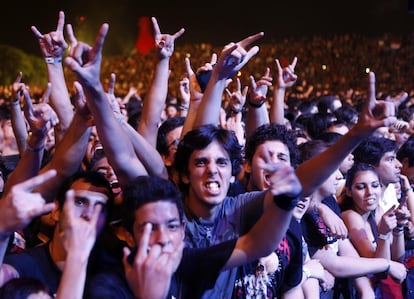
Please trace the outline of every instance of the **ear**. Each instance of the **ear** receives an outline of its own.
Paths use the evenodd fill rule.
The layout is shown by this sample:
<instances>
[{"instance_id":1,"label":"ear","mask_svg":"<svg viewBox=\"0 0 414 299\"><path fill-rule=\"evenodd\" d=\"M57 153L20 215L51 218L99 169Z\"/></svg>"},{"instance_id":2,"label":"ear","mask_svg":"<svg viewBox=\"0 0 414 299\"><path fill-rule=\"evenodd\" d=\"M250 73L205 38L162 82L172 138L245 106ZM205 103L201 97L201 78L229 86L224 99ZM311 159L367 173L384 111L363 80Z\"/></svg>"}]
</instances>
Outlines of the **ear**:
<instances>
[{"instance_id":1,"label":"ear","mask_svg":"<svg viewBox=\"0 0 414 299\"><path fill-rule=\"evenodd\" d=\"M243 166L245 172L250 174L251 172L251 165L250 161L246 160Z\"/></svg>"},{"instance_id":2,"label":"ear","mask_svg":"<svg viewBox=\"0 0 414 299\"><path fill-rule=\"evenodd\" d=\"M410 166L409 167L408 157L406 157L401 161L402 165L402 168L409 168Z\"/></svg>"},{"instance_id":3,"label":"ear","mask_svg":"<svg viewBox=\"0 0 414 299\"><path fill-rule=\"evenodd\" d=\"M172 162L170 160L166 155L162 154L161 153L161 157L163 161L165 166L172 166Z\"/></svg>"},{"instance_id":4,"label":"ear","mask_svg":"<svg viewBox=\"0 0 414 299\"><path fill-rule=\"evenodd\" d=\"M188 176L189 175L183 174L182 173L181 178L182 182L186 184L189 184L190 182Z\"/></svg>"},{"instance_id":5,"label":"ear","mask_svg":"<svg viewBox=\"0 0 414 299\"><path fill-rule=\"evenodd\" d=\"M55 204L55 208L50 212L51 216L51 220L52 219L56 222L58 222L60 218L60 212L61 212L59 208L59 203L56 199L54 202Z\"/></svg>"}]
</instances>

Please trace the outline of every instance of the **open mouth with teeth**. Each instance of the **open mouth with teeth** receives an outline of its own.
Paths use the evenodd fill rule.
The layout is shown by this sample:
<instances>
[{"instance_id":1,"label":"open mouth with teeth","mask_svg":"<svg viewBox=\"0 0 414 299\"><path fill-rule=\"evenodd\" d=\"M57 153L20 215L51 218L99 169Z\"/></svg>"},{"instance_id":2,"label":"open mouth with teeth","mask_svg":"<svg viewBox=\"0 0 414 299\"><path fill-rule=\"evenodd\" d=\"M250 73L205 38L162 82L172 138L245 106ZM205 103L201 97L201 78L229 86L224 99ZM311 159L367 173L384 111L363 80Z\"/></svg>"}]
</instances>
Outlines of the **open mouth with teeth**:
<instances>
[{"instance_id":1,"label":"open mouth with teeth","mask_svg":"<svg viewBox=\"0 0 414 299\"><path fill-rule=\"evenodd\" d=\"M215 182L209 182L205 184L205 187L209 190L213 192L215 192L219 191L220 187L220 184L218 182L214 181Z\"/></svg>"}]
</instances>

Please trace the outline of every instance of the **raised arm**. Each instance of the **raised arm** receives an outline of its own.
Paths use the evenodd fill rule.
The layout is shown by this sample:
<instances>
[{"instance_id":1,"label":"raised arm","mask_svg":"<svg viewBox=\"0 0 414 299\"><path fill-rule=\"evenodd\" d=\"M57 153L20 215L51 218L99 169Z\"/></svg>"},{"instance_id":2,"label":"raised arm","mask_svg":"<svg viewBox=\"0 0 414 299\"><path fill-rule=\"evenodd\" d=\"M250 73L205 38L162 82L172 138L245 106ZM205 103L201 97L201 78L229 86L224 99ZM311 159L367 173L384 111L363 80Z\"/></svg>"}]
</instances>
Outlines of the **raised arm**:
<instances>
[{"instance_id":1,"label":"raised arm","mask_svg":"<svg viewBox=\"0 0 414 299\"><path fill-rule=\"evenodd\" d=\"M20 155L24 155L23 154L26 148L26 143L28 134L26 125L20 104L20 101L23 95L23 89L25 86L25 84L21 82L22 76L22 72L19 72L17 77L12 86L12 98L9 104L9 106L13 131L17 144Z\"/></svg>"},{"instance_id":2,"label":"raised arm","mask_svg":"<svg viewBox=\"0 0 414 299\"><path fill-rule=\"evenodd\" d=\"M249 91L247 97L247 104L246 127L246 138L248 139L259 126L269 123L269 115L266 104L267 98L268 89L272 84L273 79L270 75L270 69L266 68L265 74L257 81L255 81L254 77L250 75Z\"/></svg>"},{"instance_id":3,"label":"raised arm","mask_svg":"<svg viewBox=\"0 0 414 299\"><path fill-rule=\"evenodd\" d=\"M24 114L30 128L30 133L28 138L26 148L19 161L15 169L6 181L5 192L8 192L13 185L28 179L38 174L41 166L47 133L51 129L59 122L56 114L53 110L47 103L33 104L28 89L23 86L22 91L24 99Z\"/></svg>"},{"instance_id":4,"label":"raised arm","mask_svg":"<svg viewBox=\"0 0 414 299\"><path fill-rule=\"evenodd\" d=\"M228 43L223 49L216 64L213 69L204 94L201 101L194 124L194 128L202 125L209 124L217 125L219 121L220 112L223 92L226 87L227 80L235 76L240 69L255 55L258 53L259 49L256 45L248 50L246 48L251 44L263 36L263 31L254 35L248 37L236 43Z\"/></svg>"},{"instance_id":5,"label":"raised arm","mask_svg":"<svg viewBox=\"0 0 414 299\"><path fill-rule=\"evenodd\" d=\"M379 127L392 125L396 121L395 114L395 108L393 103L382 101L377 101L375 95L375 73L369 72L369 97L366 99L357 123L352 129L324 152L303 163L296 169L296 173L302 183L304 196L309 196L315 189L322 182L339 167L340 163L356 148L360 142L370 135ZM325 165L321 169L320 165ZM316 168L320 171L315 172Z\"/></svg>"},{"instance_id":6,"label":"raised arm","mask_svg":"<svg viewBox=\"0 0 414 299\"><path fill-rule=\"evenodd\" d=\"M174 41L183 34L185 30L182 28L173 35L161 33L158 23L155 17L152 17L152 20L154 32L154 39L157 51L157 62L155 68L154 76L150 87L143 104L142 115L138 127L138 131L155 149L156 145L156 138L161 114L166 98L168 90L169 66L169 60L174 51Z\"/></svg>"},{"instance_id":7,"label":"raised arm","mask_svg":"<svg viewBox=\"0 0 414 299\"><path fill-rule=\"evenodd\" d=\"M130 125L127 123L121 113L118 101L115 99L114 91L116 76L113 72L111 75L109 87L107 94L108 99L113 111L115 116L119 121L124 129L131 143L138 158L141 162L145 168L149 175L153 175L165 178L168 178L168 173L160 154L158 152L153 146Z\"/></svg>"},{"instance_id":8,"label":"raised arm","mask_svg":"<svg viewBox=\"0 0 414 299\"><path fill-rule=\"evenodd\" d=\"M120 182L121 186L125 184L131 179L141 175L147 175L146 170L138 159L134 151L133 147L120 123L114 114L100 80L100 71L102 56L102 49L107 32L109 28L109 24L103 24L100 28L93 47L81 42L77 42L70 24L67 29L72 44L77 44L71 50L68 57L65 60L66 65L74 72L83 88L88 105L94 119L98 134L103 145L109 162L114 169Z\"/></svg>"},{"instance_id":9,"label":"raised arm","mask_svg":"<svg viewBox=\"0 0 414 299\"><path fill-rule=\"evenodd\" d=\"M53 169L43 174L39 175L21 183L12 186L10 192L1 198L0 203L0 262L1 266L0 271L0 286L13 278L17 278L19 273L10 265L3 264L3 262L8 243L9 237L13 232L24 228L36 217L52 211L55 207L55 203L46 203L44 199L40 194L33 191L36 187L49 181L56 173Z\"/></svg>"},{"instance_id":10,"label":"raised arm","mask_svg":"<svg viewBox=\"0 0 414 299\"><path fill-rule=\"evenodd\" d=\"M284 109L285 105L285 98L286 88L292 87L295 83L297 79L297 76L294 72L295 67L297 62L297 57L294 57L292 63L283 69L282 68L278 59L275 60L277 67L277 72L278 74L277 79L275 82L273 93L273 99L270 111L270 121L281 125L285 125Z\"/></svg>"},{"instance_id":11,"label":"raised arm","mask_svg":"<svg viewBox=\"0 0 414 299\"><path fill-rule=\"evenodd\" d=\"M87 273L87 267L90 254L96 240L97 234L97 224L102 206L98 205L94 205L92 215L89 220L76 216L76 210L73 190L69 190L66 194L66 198L62 217L61 226L63 233L59 235L64 248L67 253L66 259L56 297L58 299L64 299L68 298L77 299L82 299Z\"/></svg>"},{"instance_id":12,"label":"raised arm","mask_svg":"<svg viewBox=\"0 0 414 299\"><path fill-rule=\"evenodd\" d=\"M269 160L266 164L260 166L270 174L271 187L267 192L265 198L265 209L263 214L249 232L238 239L235 249L231 255L224 268L228 269L268 255L273 252L285 235L292 217L292 211L298 202L301 195L302 187L292 167L282 163L273 163Z\"/></svg>"},{"instance_id":13,"label":"raised arm","mask_svg":"<svg viewBox=\"0 0 414 299\"><path fill-rule=\"evenodd\" d=\"M68 46L64 38L63 33L65 18L64 12L60 10L56 30L46 34L42 34L34 25L31 28L34 34L38 39L41 52L44 58L47 68L49 81L52 85L50 104L57 114L60 121L59 125L55 129L56 142L58 142L62 139L72 120L74 114L68 91L66 84L62 62L63 56Z\"/></svg>"}]
</instances>

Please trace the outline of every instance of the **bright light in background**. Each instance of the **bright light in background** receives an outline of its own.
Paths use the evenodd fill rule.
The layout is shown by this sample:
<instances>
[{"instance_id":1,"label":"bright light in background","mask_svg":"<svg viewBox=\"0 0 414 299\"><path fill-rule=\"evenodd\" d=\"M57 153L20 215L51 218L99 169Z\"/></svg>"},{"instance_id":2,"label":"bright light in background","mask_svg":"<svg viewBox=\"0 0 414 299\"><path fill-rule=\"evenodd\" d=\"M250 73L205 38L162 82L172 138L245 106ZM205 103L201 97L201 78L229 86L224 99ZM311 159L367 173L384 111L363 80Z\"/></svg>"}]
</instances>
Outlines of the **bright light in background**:
<instances>
[{"instance_id":1,"label":"bright light in background","mask_svg":"<svg viewBox=\"0 0 414 299\"><path fill-rule=\"evenodd\" d=\"M366 73L369 73L370 72L370 68L368 66L365 70Z\"/></svg>"},{"instance_id":2,"label":"bright light in background","mask_svg":"<svg viewBox=\"0 0 414 299\"><path fill-rule=\"evenodd\" d=\"M322 70L325 71L327 70L327 67L324 63L322 66Z\"/></svg>"}]
</instances>

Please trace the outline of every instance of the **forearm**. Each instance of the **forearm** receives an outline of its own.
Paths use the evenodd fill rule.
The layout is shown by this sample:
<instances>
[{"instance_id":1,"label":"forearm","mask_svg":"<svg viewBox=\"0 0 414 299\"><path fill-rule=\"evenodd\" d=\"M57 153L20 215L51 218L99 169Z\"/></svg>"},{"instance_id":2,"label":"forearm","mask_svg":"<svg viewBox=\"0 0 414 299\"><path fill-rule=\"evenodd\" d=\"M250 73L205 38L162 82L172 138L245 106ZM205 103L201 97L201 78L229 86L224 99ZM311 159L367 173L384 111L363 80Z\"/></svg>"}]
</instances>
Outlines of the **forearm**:
<instances>
[{"instance_id":1,"label":"forearm","mask_svg":"<svg viewBox=\"0 0 414 299\"><path fill-rule=\"evenodd\" d=\"M50 162L44 166L41 170L42 173L55 168L58 174L50 180L54 183L47 184L47 186L41 186L37 189L44 197L48 201L54 200L56 193L63 181L75 173L80 169L82 160L85 154L91 131L91 127L88 123L82 116L75 114L69 127L61 142L57 145L53 156Z\"/></svg>"},{"instance_id":2,"label":"forearm","mask_svg":"<svg viewBox=\"0 0 414 299\"><path fill-rule=\"evenodd\" d=\"M269 118L269 114L268 112L265 104L258 108L254 107L249 104L247 106L248 108L246 118L246 138L248 139L253 133L256 129L262 125L267 124L270 122Z\"/></svg>"},{"instance_id":3,"label":"forearm","mask_svg":"<svg viewBox=\"0 0 414 299\"><path fill-rule=\"evenodd\" d=\"M143 103L143 107L142 116L138 127L138 131L155 149L156 143L156 138L162 110L163 110L168 91L169 65L169 58L163 58L156 64L155 73L151 85Z\"/></svg>"},{"instance_id":4,"label":"forearm","mask_svg":"<svg viewBox=\"0 0 414 299\"><path fill-rule=\"evenodd\" d=\"M136 131L127 123L123 122L123 126L134 148L136 154L139 160L143 165L147 171L150 176L156 176L168 179L168 173L161 156L156 149L152 146Z\"/></svg>"},{"instance_id":5,"label":"forearm","mask_svg":"<svg viewBox=\"0 0 414 299\"><path fill-rule=\"evenodd\" d=\"M88 259L84 260L78 258L72 254L68 254L62 275L57 292L56 299L64 299L68 298L77 299L82 299L86 278L87 267L87 263Z\"/></svg>"},{"instance_id":6,"label":"forearm","mask_svg":"<svg viewBox=\"0 0 414 299\"><path fill-rule=\"evenodd\" d=\"M99 137L104 147L106 155L110 164L114 169L121 184L126 184L129 180L138 176L148 174L136 156L134 149L124 129L116 118L110 106L105 93L100 83L92 85L84 86L84 89L90 110L93 116Z\"/></svg>"},{"instance_id":7,"label":"forearm","mask_svg":"<svg viewBox=\"0 0 414 299\"><path fill-rule=\"evenodd\" d=\"M71 124L74 113L64 76L63 66L60 62L55 64L47 64L49 82L51 83L51 89L50 104L56 113L59 119L59 124L55 127L56 139L56 143L60 142Z\"/></svg>"},{"instance_id":8,"label":"forearm","mask_svg":"<svg viewBox=\"0 0 414 299\"><path fill-rule=\"evenodd\" d=\"M20 155L24 155L23 154L26 148L26 143L28 135L27 128L25 121L24 116L22 113L19 100L17 100L10 105L10 110L12 126L13 132L16 139L17 144Z\"/></svg>"},{"instance_id":9,"label":"forearm","mask_svg":"<svg viewBox=\"0 0 414 299\"><path fill-rule=\"evenodd\" d=\"M277 88L274 90L273 97L273 101L271 106L270 115L270 119L271 123L275 123L280 125L284 125L284 104L285 92L285 88Z\"/></svg>"},{"instance_id":10,"label":"forearm","mask_svg":"<svg viewBox=\"0 0 414 299\"><path fill-rule=\"evenodd\" d=\"M347 134L342 137L335 143L322 153L306 161L298 166L296 170L296 175L298 176L303 187L303 196L308 196L312 194L319 185L323 182L338 168L341 163L354 149L362 140L355 130L351 129ZM324 167L320 167L320 165L324 165ZM314 170L318 168L318 172Z\"/></svg>"},{"instance_id":11,"label":"forearm","mask_svg":"<svg viewBox=\"0 0 414 299\"><path fill-rule=\"evenodd\" d=\"M226 79L224 78L219 79L213 68L212 74L204 94L203 95L200 106L197 112L197 116L194 123L194 128L204 125L209 124L218 125L220 113L222 99L222 95L226 85Z\"/></svg>"}]
</instances>

